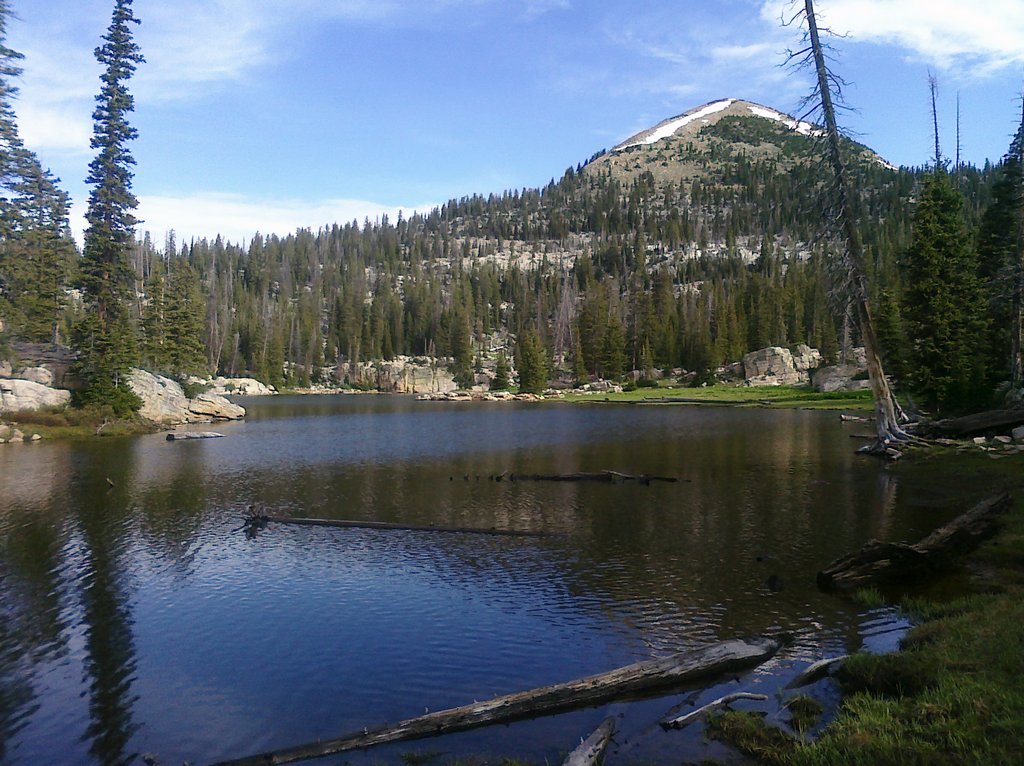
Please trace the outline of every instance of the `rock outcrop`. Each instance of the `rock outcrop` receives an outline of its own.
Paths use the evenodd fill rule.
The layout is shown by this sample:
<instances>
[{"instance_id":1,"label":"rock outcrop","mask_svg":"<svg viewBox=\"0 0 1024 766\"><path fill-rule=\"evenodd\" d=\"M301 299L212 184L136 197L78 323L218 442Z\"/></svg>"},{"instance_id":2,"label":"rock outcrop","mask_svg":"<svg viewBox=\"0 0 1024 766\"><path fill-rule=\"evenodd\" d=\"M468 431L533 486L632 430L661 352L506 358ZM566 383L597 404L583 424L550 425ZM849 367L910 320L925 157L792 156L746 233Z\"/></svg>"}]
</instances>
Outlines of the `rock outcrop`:
<instances>
[{"instance_id":1,"label":"rock outcrop","mask_svg":"<svg viewBox=\"0 0 1024 766\"><path fill-rule=\"evenodd\" d=\"M381 392L426 394L447 393L455 391L458 387L448 369L426 358L413 358L400 356L391 361L358 364L354 370L350 370L348 382L353 385L373 388Z\"/></svg>"},{"instance_id":2,"label":"rock outcrop","mask_svg":"<svg viewBox=\"0 0 1024 766\"><path fill-rule=\"evenodd\" d=\"M179 383L171 379L141 370L135 369L131 374L129 382L132 389L144 402L138 414L143 418L162 425L176 425L214 420L235 420L244 417L245 409L216 394L203 393L192 399L186 397Z\"/></svg>"},{"instance_id":3,"label":"rock outcrop","mask_svg":"<svg viewBox=\"0 0 1024 766\"><path fill-rule=\"evenodd\" d=\"M206 393L222 396L230 395L249 396L265 396L274 395L278 392L272 386L268 386L253 378L232 378L218 377L210 381L210 387Z\"/></svg>"},{"instance_id":4,"label":"rock outcrop","mask_svg":"<svg viewBox=\"0 0 1024 766\"><path fill-rule=\"evenodd\" d=\"M75 352L68 347L56 344L44 344L15 341L10 344L14 358L6 363L0 363L0 377L8 377L29 380L51 387L74 390L80 387L81 382L71 371L77 357Z\"/></svg>"},{"instance_id":5,"label":"rock outcrop","mask_svg":"<svg viewBox=\"0 0 1024 766\"><path fill-rule=\"evenodd\" d=\"M0 379L0 412L12 412L36 410L49 407L61 407L67 405L71 396L70 391L55 389L30 380L13 379Z\"/></svg>"},{"instance_id":6,"label":"rock outcrop","mask_svg":"<svg viewBox=\"0 0 1024 766\"><path fill-rule=\"evenodd\" d=\"M752 352L744 356L743 361L744 375L746 386L807 385L810 381L810 371L820 365L822 360L820 352L805 345L801 344L795 347L795 352L783 347L769 347Z\"/></svg>"},{"instance_id":7,"label":"rock outcrop","mask_svg":"<svg viewBox=\"0 0 1024 766\"><path fill-rule=\"evenodd\" d=\"M826 393L838 391L850 391L870 388L870 382L866 378L856 379L866 373L866 369L854 364L847 364L820 368L812 373L812 385L817 391Z\"/></svg>"}]
</instances>

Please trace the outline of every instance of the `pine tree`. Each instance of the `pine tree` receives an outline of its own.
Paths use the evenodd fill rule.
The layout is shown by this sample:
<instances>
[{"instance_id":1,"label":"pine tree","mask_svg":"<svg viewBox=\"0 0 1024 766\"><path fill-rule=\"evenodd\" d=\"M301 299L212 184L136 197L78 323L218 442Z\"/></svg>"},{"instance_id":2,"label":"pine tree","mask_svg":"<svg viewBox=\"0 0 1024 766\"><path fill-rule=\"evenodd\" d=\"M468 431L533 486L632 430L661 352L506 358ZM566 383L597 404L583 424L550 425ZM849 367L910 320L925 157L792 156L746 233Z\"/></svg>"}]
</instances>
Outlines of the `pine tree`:
<instances>
[{"instance_id":1,"label":"pine tree","mask_svg":"<svg viewBox=\"0 0 1024 766\"><path fill-rule=\"evenodd\" d=\"M902 311L909 342L908 378L913 389L920 393L926 405L940 410L961 409L977 403L985 396L984 356L978 353L978 342L986 336L985 302L978 276L977 263L963 217L963 199L943 166L939 165L926 181L916 210L912 243L904 259L904 297Z\"/></svg>"},{"instance_id":2,"label":"pine tree","mask_svg":"<svg viewBox=\"0 0 1024 766\"><path fill-rule=\"evenodd\" d=\"M548 377L548 369L543 345L534 331L527 331L520 340L518 352L519 389L520 393L541 393L547 385Z\"/></svg>"},{"instance_id":3,"label":"pine tree","mask_svg":"<svg viewBox=\"0 0 1024 766\"><path fill-rule=\"evenodd\" d=\"M999 174L992 190L992 200L983 215L978 235L978 256L981 273L989 299L989 310L992 320L990 348L990 363L997 378L1009 377L1011 393L1019 392L1024 385L1024 368L1021 349L1024 326L1024 112L1021 124L999 168Z\"/></svg>"},{"instance_id":4,"label":"pine tree","mask_svg":"<svg viewBox=\"0 0 1024 766\"><path fill-rule=\"evenodd\" d=\"M137 137L137 132L126 119L134 107L134 100L125 84L144 59L132 36L131 25L139 23L132 13L132 0L115 0L111 24L102 44L94 51L98 62L104 66L101 89L93 116L95 130L90 146L99 152L90 164L86 181L94 187L89 196L81 279L89 315L79 329L80 367L87 386L79 395L79 402L112 406L117 414L124 415L138 408L140 402L127 385L127 372L136 359L134 338L129 311L134 274L128 258L137 221L133 213L138 203L131 190L135 161L127 147L128 142Z\"/></svg>"},{"instance_id":5,"label":"pine tree","mask_svg":"<svg viewBox=\"0 0 1024 766\"><path fill-rule=\"evenodd\" d=\"M493 391L506 391L510 386L510 370L507 358L502 351L498 357L495 370L495 376L491 382L489 388Z\"/></svg>"},{"instance_id":6,"label":"pine tree","mask_svg":"<svg viewBox=\"0 0 1024 766\"><path fill-rule=\"evenodd\" d=\"M69 198L49 171L43 169L37 156L25 147L20 137L13 105L18 90L12 83L22 72L19 64L23 55L5 46L7 21L11 13L8 0L0 0L0 313L12 321L17 334L31 341L61 341L62 316L65 308L65 287L75 252L68 224Z\"/></svg>"}]
</instances>

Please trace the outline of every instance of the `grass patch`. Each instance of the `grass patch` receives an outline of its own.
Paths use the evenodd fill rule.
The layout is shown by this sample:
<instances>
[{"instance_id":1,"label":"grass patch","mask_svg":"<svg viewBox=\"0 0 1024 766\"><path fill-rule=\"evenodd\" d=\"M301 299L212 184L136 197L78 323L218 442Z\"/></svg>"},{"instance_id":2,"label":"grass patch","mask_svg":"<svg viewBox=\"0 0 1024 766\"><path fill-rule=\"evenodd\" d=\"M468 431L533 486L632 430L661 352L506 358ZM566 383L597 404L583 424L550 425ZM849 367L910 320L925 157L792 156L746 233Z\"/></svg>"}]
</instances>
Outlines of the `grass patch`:
<instances>
[{"instance_id":1,"label":"grass patch","mask_svg":"<svg viewBox=\"0 0 1024 766\"><path fill-rule=\"evenodd\" d=\"M824 707L818 700L806 695L799 695L790 700L786 705L790 715L789 722L791 727L803 736L807 732L814 728L824 711Z\"/></svg>"},{"instance_id":2,"label":"grass patch","mask_svg":"<svg viewBox=\"0 0 1024 766\"><path fill-rule=\"evenodd\" d=\"M8 413L3 416L4 422L10 423L29 437L36 433L46 439L70 439L91 438L96 436L111 437L151 433L158 430L156 426L137 417L129 419L118 418L109 407L90 406L79 408L69 407L62 408L48 408L39 410Z\"/></svg>"},{"instance_id":3,"label":"grass patch","mask_svg":"<svg viewBox=\"0 0 1024 766\"><path fill-rule=\"evenodd\" d=\"M574 402L624 402L641 403L645 401L666 399L678 401L651 401L660 404L717 404L739 406L850 410L870 410L874 407L870 391L847 391L824 393L808 388L795 386L753 387L720 384L701 388L691 388L667 384L652 388L637 388L619 393L598 393L566 392L563 400Z\"/></svg>"},{"instance_id":4,"label":"grass patch","mask_svg":"<svg viewBox=\"0 0 1024 766\"><path fill-rule=\"evenodd\" d=\"M799 744L795 739L778 728L766 725L762 715L754 712L729 711L708 717L705 730L708 736L726 743L761 763L777 766L784 766L789 763Z\"/></svg>"},{"instance_id":5,"label":"grass patch","mask_svg":"<svg viewBox=\"0 0 1024 766\"><path fill-rule=\"evenodd\" d=\"M852 595L852 600L856 603L866 608L873 609L880 608L888 604L885 598L876 588L864 588L856 590Z\"/></svg>"}]
</instances>

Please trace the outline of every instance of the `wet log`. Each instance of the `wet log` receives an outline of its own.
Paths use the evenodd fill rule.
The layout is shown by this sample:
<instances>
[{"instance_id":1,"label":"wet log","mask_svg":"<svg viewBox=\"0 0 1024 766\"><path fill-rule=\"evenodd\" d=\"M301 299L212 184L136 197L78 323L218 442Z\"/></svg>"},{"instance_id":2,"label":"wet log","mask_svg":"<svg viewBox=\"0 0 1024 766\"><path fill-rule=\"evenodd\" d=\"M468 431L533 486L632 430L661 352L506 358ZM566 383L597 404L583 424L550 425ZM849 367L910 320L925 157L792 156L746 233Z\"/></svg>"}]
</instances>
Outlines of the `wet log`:
<instances>
[{"instance_id":1,"label":"wet log","mask_svg":"<svg viewBox=\"0 0 1024 766\"><path fill-rule=\"evenodd\" d=\"M166 441L193 440L223 438L223 434L216 432L173 432L166 435Z\"/></svg>"},{"instance_id":2,"label":"wet log","mask_svg":"<svg viewBox=\"0 0 1024 766\"><path fill-rule=\"evenodd\" d=\"M959 438L970 437L995 433L1006 433L1019 426L1024 425L1024 408L1019 407L1011 409L1003 409L983 412L957 418L938 421L921 426L920 431L928 435Z\"/></svg>"},{"instance_id":3,"label":"wet log","mask_svg":"<svg viewBox=\"0 0 1024 766\"><path fill-rule=\"evenodd\" d=\"M716 710L727 706L736 701L747 700L764 701L768 699L767 695L743 692L739 692L723 696L685 715L673 718L666 718L660 722L663 729L680 729Z\"/></svg>"},{"instance_id":4,"label":"wet log","mask_svg":"<svg viewBox=\"0 0 1024 766\"><path fill-rule=\"evenodd\" d=\"M781 642L771 637L747 640L732 640L662 658L648 660L594 676L497 697L486 701L426 714L374 730L367 729L334 739L315 742L219 763L215 766L264 766L292 763L384 744L432 737L476 728L600 705L622 698L643 696L679 688L691 683L754 667L771 658L781 648Z\"/></svg>"},{"instance_id":5,"label":"wet log","mask_svg":"<svg viewBox=\"0 0 1024 766\"><path fill-rule=\"evenodd\" d=\"M455 534L469 534L517 537L539 537L550 536L550 533L513 530L505 530L494 528L454 527L442 527L427 525L412 525L373 521L280 517L261 514L257 512L251 512L244 520L244 528L248 531L257 531L265 528L270 523L304 526L424 532Z\"/></svg>"},{"instance_id":6,"label":"wet log","mask_svg":"<svg viewBox=\"0 0 1024 766\"><path fill-rule=\"evenodd\" d=\"M675 477L668 477L642 474L638 475L627 474L609 470L603 470L595 473L580 472L564 474L513 474L511 478L514 481L559 482L584 482L591 481L595 482L620 483L634 481L648 486L653 482L677 483L679 479Z\"/></svg>"},{"instance_id":7,"label":"wet log","mask_svg":"<svg viewBox=\"0 0 1024 766\"><path fill-rule=\"evenodd\" d=\"M803 687L812 684L830 674L834 666L848 659L849 655L842 655L836 657L819 660L811 664L796 676L783 687L784 691Z\"/></svg>"},{"instance_id":8,"label":"wet log","mask_svg":"<svg viewBox=\"0 0 1024 766\"><path fill-rule=\"evenodd\" d=\"M563 762L562 766L594 766L602 756L614 737L616 726L615 717L607 717L591 735L581 742L579 746L571 752Z\"/></svg>"},{"instance_id":9,"label":"wet log","mask_svg":"<svg viewBox=\"0 0 1024 766\"><path fill-rule=\"evenodd\" d=\"M972 550L997 532L1002 522L1002 517L1011 505L1010 494L1004 494L981 501L973 508L914 544L889 543L871 540L858 551L838 559L817 574L817 585L824 591L851 591L856 589L881 585L895 581L912 579L933 573L947 567L953 559Z\"/></svg>"}]
</instances>

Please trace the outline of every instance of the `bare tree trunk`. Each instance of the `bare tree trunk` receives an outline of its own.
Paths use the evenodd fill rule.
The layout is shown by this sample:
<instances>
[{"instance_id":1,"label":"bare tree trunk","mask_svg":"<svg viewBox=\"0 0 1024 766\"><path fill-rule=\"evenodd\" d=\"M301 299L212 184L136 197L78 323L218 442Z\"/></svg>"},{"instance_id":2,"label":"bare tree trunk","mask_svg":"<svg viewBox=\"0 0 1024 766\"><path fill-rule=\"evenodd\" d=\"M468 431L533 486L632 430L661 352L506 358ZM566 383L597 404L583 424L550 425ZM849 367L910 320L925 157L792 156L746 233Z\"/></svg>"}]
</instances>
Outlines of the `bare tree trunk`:
<instances>
[{"instance_id":1,"label":"bare tree trunk","mask_svg":"<svg viewBox=\"0 0 1024 766\"><path fill-rule=\"evenodd\" d=\"M879 443L882 448L894 440L904 440L909 437L900 426L897 406L885 375L878 347L878 342L871 315L862 245L853 214L850 188L846 168L842 158L840 139L831 92L830 78L821 44L812 0L805 0L805 11L826 131L828 160L835 177L838 210L842 218L843 233L846 241L846 265L852 285L856 314L862 339L864 343L870 384L876 407L876 431Z\"/></svg>"}]
</instances>

